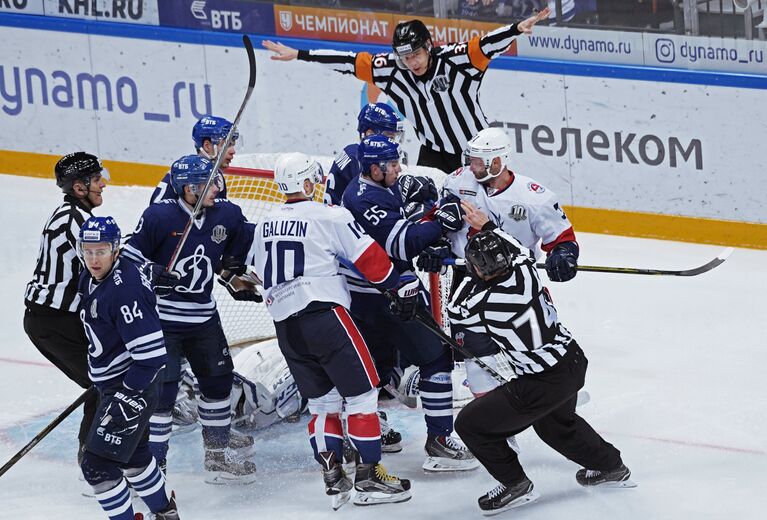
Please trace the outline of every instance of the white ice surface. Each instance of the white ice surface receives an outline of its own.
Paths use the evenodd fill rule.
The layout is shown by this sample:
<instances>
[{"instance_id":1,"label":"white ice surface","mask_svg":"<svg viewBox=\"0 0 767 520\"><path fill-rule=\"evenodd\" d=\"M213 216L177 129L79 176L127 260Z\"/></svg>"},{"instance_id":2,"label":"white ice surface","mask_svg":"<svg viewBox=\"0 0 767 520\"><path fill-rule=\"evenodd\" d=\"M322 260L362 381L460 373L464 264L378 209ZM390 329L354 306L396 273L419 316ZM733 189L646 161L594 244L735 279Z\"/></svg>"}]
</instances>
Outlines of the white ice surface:
<instances>
[{"instance_id":1,"label":"white ice surface","mask_svg":"<svg viewBox=\"0 0 767 520\"><path fill-rule=\"evenodd\" d=\"M550 285L561 319L582 345L590 361L586 385L592 401L578 410L598 431L619 448L639 487L628 490L585 490L573 480L577 467L546 446L530 431L520 434L521 460L541 497L538 502L498 517L533 519L767 519L767 350L763 320L767 319L767 252L737 248L728 261L712 272L693 278L632 276L582 273L570 283ZM278 518L324 519L328 518L391 519L394 514L402 518L445 519L481 518L475 499L496 484L483 469L461 475L426 475L421 469L425 431L420 412L393 407L387 410L393 425L403 433L405 451L383 457L390 472L413 480L413 500L403 504L361 508L348 505L336 513L330 510L315 462L311 459L304 417L299 425L280 425L257 435L259 483L246 487L213 487L204 483L201 471L202 451L199 431L172 438L170 483L175 490L183 519ZM1 206L0 249L0 392L0 464L7 460L80 393L80 389L47 363L26 338L22 326L24 288L32 273L41 229L61 197L53 181L0 176L7 201ZM75 464L75 439L79 417L73 415L0 480L0 519L104 518L97 503L80 495L84 487ZM596 235L579 234L583 264L670 268L695 266L718 254L720 247ZM109 187L98 215L114 215L125 232L133 228L149 197L149 189Z\"/></svg>"}]
</instances>

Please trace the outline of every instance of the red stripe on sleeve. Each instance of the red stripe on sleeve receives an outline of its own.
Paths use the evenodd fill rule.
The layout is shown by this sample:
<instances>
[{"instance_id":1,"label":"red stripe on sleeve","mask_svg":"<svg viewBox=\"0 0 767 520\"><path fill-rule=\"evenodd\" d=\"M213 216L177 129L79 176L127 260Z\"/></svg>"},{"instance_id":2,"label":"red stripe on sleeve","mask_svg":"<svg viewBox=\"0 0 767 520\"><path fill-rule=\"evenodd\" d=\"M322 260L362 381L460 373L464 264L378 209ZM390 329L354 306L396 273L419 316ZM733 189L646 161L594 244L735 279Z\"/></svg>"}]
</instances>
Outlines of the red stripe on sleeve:
<instances>
[{"instance_id":1,"label":"red stripe on sleeve","mask_svg":"<svg viewBox=\"0 0 767 520\"><path fill-rule=\"evenodd\" d=\"M544 244L541 246L542 250L548 253L561 243L566 242L576 242L575 234L572 226L566 230L559 235L554 241L548 244Z\"/></svg>"},{"instance_id":2,"label":"red stripe on sleeve","mask_svg":"<svg viewBox=\"0 0 767 520\"><path fill-rule=\"evenodd\" d=\"M393 266L388 256L378 243L373 242L358 258L354 263L355 267L372 283L376 284L382 282L388 278L392 272Z\"/></svg>"}]
</instances>

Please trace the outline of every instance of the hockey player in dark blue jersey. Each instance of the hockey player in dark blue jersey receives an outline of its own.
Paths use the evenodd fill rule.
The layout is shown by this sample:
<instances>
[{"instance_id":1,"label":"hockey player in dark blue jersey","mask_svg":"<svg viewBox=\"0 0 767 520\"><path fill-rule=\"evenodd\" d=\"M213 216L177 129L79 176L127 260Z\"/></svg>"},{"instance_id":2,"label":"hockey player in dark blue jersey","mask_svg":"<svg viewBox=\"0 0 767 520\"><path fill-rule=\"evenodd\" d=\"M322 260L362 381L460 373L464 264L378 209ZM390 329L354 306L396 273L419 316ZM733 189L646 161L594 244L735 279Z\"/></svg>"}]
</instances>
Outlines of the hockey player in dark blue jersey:
<instances>
[{"instance_id":1,"label":"hockey player in dark blue jersey","mask_svg":"<svg viewBox=\"0 0 767 520\"><path fill-rule=\"evenodd\" d=\"M155 297L151 285L151 272L147 264L139 265L125 258L119 258L120 230L112 217L90 217L83 225L79 233L78 249L86 267L79 280L78 291L81 296L79 312L89 344L88 356L89 374L99 394L99 404L95 420L86 439L81 468L86 481L92 486L96 497L111 520L135 520L129 485L136 491L153 513L153 518L164 520L179 519L175 499L167 494L164 477L148 447L149 419L157 403L160 381L158 375L167 358Z\"/></svg>"},{"instance_id":2,"label":"hockey player in dark blue jersey","mask_svg":"<svg viewBox=\"0 0 767 520\"><path fill-rule=\"evenodd\" d=\"M346 146L341 153L337 155L332 164L325 183L324 201L326 204L341 205L344 191L351 180L359 176L360 168L358 158L359 143L353 143ZM357 118L358 122L357 130L361 140L369 135L382 134L400 143L404 132L402 120L391 106L384 103L366 104L361 110Z\"/></svg>"},{"instance_id":3,"label":"hockey player in dark blue jersey","mask_svg":"<svg viewBox=\"0 0 767 520\"><path fill-rule=\"evenodd\" d=\"M221 146L232 125L229 121L223 118L212 116L204 116L195 123L192 130L192 136L196 151L198 155L214 162L218 155ZM155 203L164 200L175 200L178 196L171 182L171 173L167 172L151 195L150 203ZM230 145L226 150L221 165L221 169L227 169L234 157L239 137L239 132L235 131ZM217 198L226 199L227 197L225 177L219 171L221 188Z\"/></svg>"},{"instance_id":4,"label":"hockey player in dark blue jersey","mask_svg":"<svg viewBox=\"0 0 767 520\"><path fill-rule=\"evenodd\" d=\"M364 337L369 339L374 357L386 356L391 349L398 349L403 367L412 362L420 368L419 389L427 426L426 459L423 468L429 471L457 471L477 468L479 464L471 454L451 437L453 429L452 394L452 357L446 346L419 323L401 321L390 312L385 297L367 282L351 274L348 279L352 300L351 312L359 321ZM360 146L361 175L350 182L344 193L343 204L352 214L365 231L385 249L400 274L413 273L412 260L428 246L440 240L444 230L463 224L455 209L436 209L436 220L410 221L403 216L404 206L401 196L394 190L401 170L399 145L385 136L373 135L363 139ZM428 295L422 285L423 305L428 307Z\"/></svg>"},{"instance_id":5,"label":"hockey player in dark blue jersey","mask_svg":"<svg viewBox=\"0 0 767 520\"><path fill-rule=\"evenodd\" d=\"M156 413L152 418L150 447L158 460L165 461L172 424L171 415L181 377L180 360L182 356L186 358L198 380L201 394L198 406L205 450L205 469L209 472L205 480L211 483L252 483L256 466L235 450L250 451L253 445L253 437L231 434L230 398L233 365L226 340L211 292L214 276L223 270L229 271L229 276L244 270L244 260L252 240L254 226L246 221L238 205L216 197L221 187L214 182L204 195L203 210L194 222L174 268L180 276L178 284L165 296L158 297L158 306L168 354L168 363L163 375L164 383ZM171 181L180 198L150 205L144 212L133 235L124 248L124 254L138 261L150 261L164 265L168 264L208 178L212 173L213 163L207 159L191 155L177 160L171 167ZM236 292L230 284L225 284L236 299L258 300L256 293L248 290Z\"/></svg>"}]
</instances>

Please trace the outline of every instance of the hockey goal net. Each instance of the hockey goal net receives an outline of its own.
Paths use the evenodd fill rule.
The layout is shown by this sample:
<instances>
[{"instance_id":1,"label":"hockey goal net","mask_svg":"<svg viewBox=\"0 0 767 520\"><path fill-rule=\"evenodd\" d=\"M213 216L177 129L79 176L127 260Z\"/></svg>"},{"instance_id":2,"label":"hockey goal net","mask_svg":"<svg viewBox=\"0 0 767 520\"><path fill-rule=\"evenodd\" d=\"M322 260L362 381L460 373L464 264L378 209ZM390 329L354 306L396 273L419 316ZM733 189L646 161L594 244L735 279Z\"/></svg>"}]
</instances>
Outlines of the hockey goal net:
<instances>
[{"instance_id":1,"label":"hockey goal net","mask_svg":"<svg viewBox=\"0 0 767 520\"><path fill-rule=\"evenodd\" d=\"M227 198L241 207L244 215L251 222L257 223L272 207L285 201L285 197L278 191L273 179L273 167L279 154L238 154L231 165L225 172L227 191ZM242 346L274 337L275 331L271 317L264 305L251 302L239 302L232 299L224 288L215 283L214 293L225 333L230 346ZM442 323L443 296L448 293L440 287L448 281L420 273L430 290L435 317ZM421 167L409 167L404 173L431 176L440 187L445 174L436 169ZM328 172L333 161L332 157L317 156L313 158L322 165L324 171ZM324 186L318 186L314 199L321 202L324 194Z\"/></svg>"}]
</instances>

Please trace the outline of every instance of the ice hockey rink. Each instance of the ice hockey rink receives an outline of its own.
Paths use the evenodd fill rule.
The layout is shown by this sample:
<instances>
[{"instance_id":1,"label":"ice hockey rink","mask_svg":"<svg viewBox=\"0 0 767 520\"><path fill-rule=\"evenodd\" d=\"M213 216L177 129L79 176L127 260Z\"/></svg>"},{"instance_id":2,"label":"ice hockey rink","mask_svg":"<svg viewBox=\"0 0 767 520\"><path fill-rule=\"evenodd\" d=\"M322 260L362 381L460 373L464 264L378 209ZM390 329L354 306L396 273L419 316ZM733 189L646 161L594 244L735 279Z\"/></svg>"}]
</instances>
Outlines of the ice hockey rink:
<instances>
[{"instance_id":1,"label":"ice hockey rink","mask_svg":"<svg viewBox=\"0 0 767 520\"><path fill-rule=\"evenodd\" d=\"M763 322L767 316L767 251L737 249L723 265L706 274L689 278L580 273L571 283L549 284L562 321L578 340L590 360L586 386L592 400L578 410L602 435L619 448L639 487L632 489L583 489L574 480L578 466L552 451L529 430L518 436L522 462L541 497L535 504L503 513L498 518L551 519L767 519L767 349ZM214 487L203 483L200 430L171 438L169 483L176 492L182 519L360 518L365 520L398 518L449 519L481 518L476 499L496 484L482 468L465 474L425 474L421 469L425 431L421 412L392 405L386 409L392 425L403 433L404 452L384 455L383 463L392 474L413 479L413 498L409 502L362 508L349 504L333 513L308 444L305 415L299 424L280 424L256 434L258 483L242 487ZM0 175L7 198L2 207L0 299L0 396L0 461L1 465L82 392L46 361L28 341L22 326L24 288L33 271L41 229L62 196L53 181ZM0 479L0 519L103 518L98 502L80 495L87 487L79 480L75 457L78 414L74 414ZM582 264L684 269L701 264L716 256L723 247L589 234L579 234ZM149 188L107 187L104 205L95 213L114 216L125 233L132 229L149 198Z\"/></svg>"}]
</instances>

